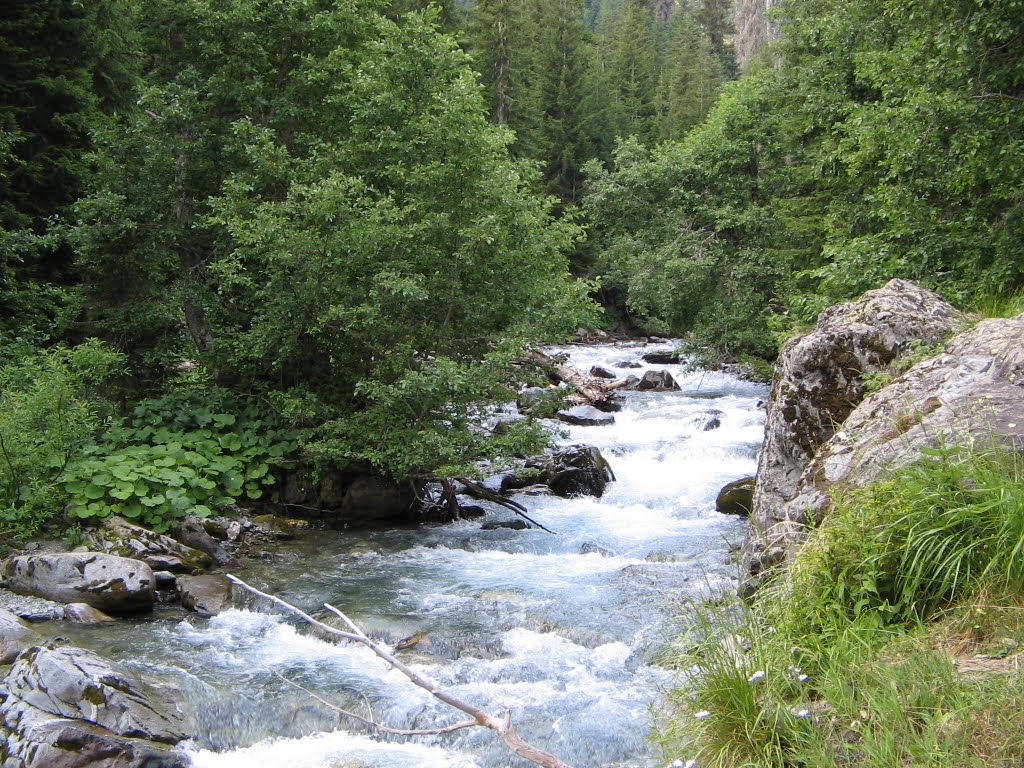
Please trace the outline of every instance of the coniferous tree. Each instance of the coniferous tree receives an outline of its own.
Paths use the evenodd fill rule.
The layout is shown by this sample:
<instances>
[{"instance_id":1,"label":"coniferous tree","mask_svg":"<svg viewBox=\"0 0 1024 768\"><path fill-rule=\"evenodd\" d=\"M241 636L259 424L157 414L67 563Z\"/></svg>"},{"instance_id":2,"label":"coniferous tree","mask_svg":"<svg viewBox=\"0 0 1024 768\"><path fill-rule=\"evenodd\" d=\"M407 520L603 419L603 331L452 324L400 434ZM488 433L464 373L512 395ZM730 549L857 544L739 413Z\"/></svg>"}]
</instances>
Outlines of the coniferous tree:
<instances>
[{"instance_id":1,"label":"coniferous tree","mask_svg":"<svg viewBox=\"0 0 1024 768\"><path fill-rule=\"evenodd\" d=\"M564 202L575 203L578 197L580 182L580 168L589 155L584 98L586 68L589 43L584 33L582 0L543 0L538 4L539 12L538 37L535 60L539 102L544 111L539 126L546 152L542 158L548 189Z\"/></svg>"},{"instance_id":2,"label":"coniferous tree","mask_svg":"<svg viewBox=\"0 0 1024 768\"><path fill-rule=\"evenodd\" d=\"M0 329L12 334L49 336L60 307L66 304L66 293L75 276L74 253L64 240L54 218L65 214L82 190L89 168L85 157L90 144L90 132L105 115L127 104L134 83L128 10L120 0L97 0L88 4L66 0L10 0L0 13L0 185Z\"/></svg>"},{"instance_id":3,"label":"coniferous tree","mask_svg":"<svg viewBox=\"0 0 1024 768\"><path fill-rule=\"evenodd\" d=\"M608 126L614 136L621 137L633 135L648 143L654 140L656 133L655 123L658 55L658 35L653 11L648 0L626 0L612 37L607 40L608 63L603 73L607 83L605 90L609 95L609 101L605 106Z\"/></svg>"},{"instance_id":4,"label":"coniferous tree","mask_svg":"<svg viewBox=\"0 0 1024 768\"><path fill-rule=\"evenodd\" d=\"M658 139L679 139L691 128L699 124L710 111L726 80L725 70L719 58L713 54L710 42L688 15L680 13L673 20L670 26L659 82L658 97Z\"/></svg>"}]
</instances>

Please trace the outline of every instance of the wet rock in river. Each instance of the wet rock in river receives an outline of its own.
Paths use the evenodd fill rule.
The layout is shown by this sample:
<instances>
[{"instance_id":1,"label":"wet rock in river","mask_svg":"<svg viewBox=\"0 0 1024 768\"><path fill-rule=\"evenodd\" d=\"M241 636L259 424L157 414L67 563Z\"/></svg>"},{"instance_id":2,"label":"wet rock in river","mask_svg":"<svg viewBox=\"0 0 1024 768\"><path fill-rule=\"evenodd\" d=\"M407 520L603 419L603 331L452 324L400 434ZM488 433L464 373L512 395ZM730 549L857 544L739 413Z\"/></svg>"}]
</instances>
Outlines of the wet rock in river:
<instances>
[{"instance_id":1,"label":"wet rock in river","mask_svg":"<svg viewBox=\"0 0 1024 768\"><path fill-rule=\"evenodd\" d=\"M724 412L717 409L710 409L692 417L691 422L701 431L710 431L721 427L721 417L724 416Z\"/></svg>"},{"instance_id":2,"label":"wet rock in river","mask_svg":"<svg viewBox=\"0 0 1024 768\"><path fill-rule=\"evenodd\" d=\"M560 421L577 426L603 426L615 424L615 416L588 405L580 405L567 409L558 411L557 417Z\"/></svg>"},{"instance_id":3,"label":"wet rock in river","mask_svg":"<svg viewBox=\"0 0 1024 768\"><path fill-rule=\"evenodd\" d=\"M748 517L752 508L755 486L755 478L750 476L726 484L719 492L716 499L716 510L721 513Z\"/></svg>"},{"instance_id":4,"label":"wet rock in river","mask_svg":"<svg viewBox=\"0 0 1024 768\"><path fill-rule=\"evenodd\" d=\"M678 384L669 372L663 370L661 371L647 371L636 386L636 389L640 391L677 391L681 389Z\"/></svg>"},{"instance_id":5,"label":"wet rock in river","mask_svg":"<svg viewBox=\"0 0 1024 768\"><path fill-rule=\"evenodd\" d=\"M614 476L608 463L596 447L584 445L573 445L553 454L528 460L527 467L539 469L539 478L554 494L564 497L587 496L602 496L608 482L614 480Z\"/></svg>"},{"instance_id":6,"label":"wet rock in river","mask_svg":"<svg viewBox=\"0 0 1024 768\"><path fill-rule=\"evenodd\" d=\"M41 639L38 633L25 621L9 611L4 609L0 609L0 664L10 664L17 656L23 650L39 643Z\"/></svg>"},{"instance_id":7,"label":"wet rock in river","mask_svg":"<svg viewBox=\"0 0 1024 768\"><path fill-rule=\"evenodd\" d=\"M106 623L115 621L114 618L95 608L85 603L72 603L65 606L65 619L73 623L88 625Z\"/></svg>"},{"instance_id":8,"label":"wet rock in river","mask_svg":"<svg viewBox=\"0 0 1024 768\"><path fill-rule=\"evenodd\" d=\"M0 709L0 718L5 735L3 768L162 768L184 768L186 761L167 747L187 737L181 712L182 702L168 701L169 691L158 693L96 654L77 648L49 648L37 646L22 652L7 677L7 696Z\"/></svg>"},{"instance_id":9,"label":"wet rock in river","mask_svg":"<svg viewBox=\"0 0 1024 768\"><path fill-rule=\"evenodd\" d=\"M595 365L590 368L589 375L597 378L612 379L617 378L616 374L604 367Z\"/></svg>"},{"instance_id":10,"label":"wet rock in river","mask_svg":"<svg viewBox=\"0 0 1024 768\"><path fill-rule=\"evenodd\" d=\"M514 530L524 530L530 527L526 521L519 519L496 521L491 521L481 524L481 530L496 530L504 528Z\"/></svg>"},{"instance_id":11,"label":"wet rock in river","mask_svg":"<svg viewBox=\"0 0 1024 768\"><path fill-rule=\"evenodd\" d=\"M189 610L205 616L213 616L231 606L232 583L225 576L214 574L212 575L182 576L177 579L176 587L181 599L182 605Z\"/></svg>"},{"instance_id":12,"label":"wet rock in river","mask_svg":"<svg viewBox=\"0 0 1024 768\"><path fill-rule=\"evenodd\" d=\"M65 603L83 602L112 615L122 615L147 610L155 603L155 580L152 569L145 563L138 560L93 552L17 556L5 561L0 572L8 589L20 594L36 596Z\"/></svg>"},{"instance_id":13,"label":"wet rock in river","mask_svg":"<svg viewBox=\"0 0 1024 768\"><path fill-rule=\"evenodd\" d=\"M679 352L675 350L651 351L642 355L642 359L646 362L653 364L675 364L679 363L681 358Z\"/></svg>"}]
</instances>

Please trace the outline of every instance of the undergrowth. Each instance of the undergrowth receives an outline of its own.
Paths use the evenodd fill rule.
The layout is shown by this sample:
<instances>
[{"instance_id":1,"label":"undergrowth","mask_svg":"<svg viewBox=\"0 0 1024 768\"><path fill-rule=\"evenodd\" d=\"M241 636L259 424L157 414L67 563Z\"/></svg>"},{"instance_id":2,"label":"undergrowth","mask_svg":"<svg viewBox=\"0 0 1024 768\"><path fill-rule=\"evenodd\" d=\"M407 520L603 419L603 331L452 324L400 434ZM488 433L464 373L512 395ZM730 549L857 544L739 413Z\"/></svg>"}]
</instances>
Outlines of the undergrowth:
<instances>
[{"instance_id":1,"label":"undergrowth","mask_svg":"<svg viewBox=\"0 0 1024 768\"><path fill-rule=\"evenodd\" d=\"M1003 451L945 448L873 486L836 495L834 510L794 559L787 574L761 593L752 605L718 599L690 604L691 628L678 639L671 661L680 672L680 683L667 698L657 737L667 760L703 768L856 766L863 768L910 766L1020 766L1024 760L1024 676L1020 672L1024 646L1024 479L1020 457Z\"/></svg>"}]
</instances>

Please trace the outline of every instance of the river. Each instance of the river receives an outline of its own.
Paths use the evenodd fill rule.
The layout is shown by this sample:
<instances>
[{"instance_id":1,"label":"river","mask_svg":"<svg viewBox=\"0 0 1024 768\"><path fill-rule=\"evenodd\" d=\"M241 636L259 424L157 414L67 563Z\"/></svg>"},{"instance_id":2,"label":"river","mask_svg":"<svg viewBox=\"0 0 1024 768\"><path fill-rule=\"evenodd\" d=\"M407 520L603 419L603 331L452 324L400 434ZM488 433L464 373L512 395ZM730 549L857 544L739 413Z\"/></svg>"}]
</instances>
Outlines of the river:
<instances>
[{"instance_id":1,"label":"river","mask_svg":"<svg viewBox=\"0 0 1024 768\"><path fill-rule=\"evenodd\" d=\"M328 602L341 608L370 634L391 642L417 634L423 639L398 657L460 698L498 714L508 709L521 736L578 768L663 766L647 741L657 700L672 678L656 661L678 625L683 600L734 580L737 569L731 549L742 540L743 521L714 512L714 498L722 484L753 472L763 433L763 413L757 406L767 389L722 373L685 371L681 366L643 364L634 374L653 369L672 371L683 391L671 393L626 393L614 426L561 427L560 442L597 445L617 476L602 498L517 497L552 534L539 530L480 530L481 519L434 527L365 532L318 532L298 539L269 562L249 564L238 576L310 611ZM363 648L322 641L287 617L250 606L209 618L161 617L111 628L73 629L74 639L184 692L198 726L197 738L184 746L197 768L500 768L522 765L491 732L481 728L413 739L384 736L352 723L280 678L285 677L336 703L400 728L427 728L461 719ZM612 344L562 347L578 370L632 360L667 345ZM484 520L510 519L512 512L493 506ZM703 431L711 409L718 411L719 428Z\"/></svg>"}]
</instances>

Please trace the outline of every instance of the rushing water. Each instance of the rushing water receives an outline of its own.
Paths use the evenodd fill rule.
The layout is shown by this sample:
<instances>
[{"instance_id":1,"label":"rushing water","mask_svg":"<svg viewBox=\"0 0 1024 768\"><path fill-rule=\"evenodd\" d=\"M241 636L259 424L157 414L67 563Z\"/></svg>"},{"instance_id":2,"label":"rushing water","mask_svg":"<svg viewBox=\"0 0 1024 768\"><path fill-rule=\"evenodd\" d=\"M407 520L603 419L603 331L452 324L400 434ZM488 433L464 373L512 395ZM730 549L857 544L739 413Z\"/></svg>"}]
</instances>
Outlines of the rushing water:
<instances>
[{"instance_id":1,"label":"rushing water","mask_svg":"<svg viewBox=\"0 0 1024 768\"><path fill-rule=\"evenodd\" d=\"M723 374L685 372L679 365L644 365L635 374L651 369L670 369L684 390L678 393L629 393L613 427L566 427L561 442L597 445L617 476L602 498L521 497L532 517L554 531L481 530L479 519L445 526L369 532L318 532L301 540L271 563L249 565L239 576L310 611L327 602L342 608L369 633L391 643L416 634L422 637L417 646L398 652L400 658L462 699L499 714L508 709L521 736L577 767L659 765L647 742L652 709L671 676L657 664L657 653L670 638L681 599L736 577L730 549L742 536L742 521L714 512L714 496L724 483L753 472L764 423L757 405L766 389ZM184 691L197 723L197 738L184 747L198 768L499 767L522 765L491 732L477 727L448 735L409 739L385 736L353 723L278 677L283 676L336 703L401 728L427 728L465 718L439 704L365 649L322 641L289 618L253 610L230 610L214 618L159 619L109 630L76 630L75 642L90 645ZM577 369L635 360L659 346L621 345L565 347ZM719 411L720 428L701 431L711 409ZM486 519L510 519L511 512L493 506Z\"/></svg>"}]
</instances>

